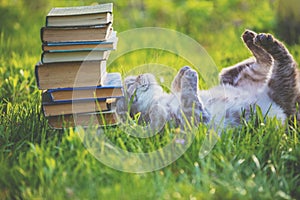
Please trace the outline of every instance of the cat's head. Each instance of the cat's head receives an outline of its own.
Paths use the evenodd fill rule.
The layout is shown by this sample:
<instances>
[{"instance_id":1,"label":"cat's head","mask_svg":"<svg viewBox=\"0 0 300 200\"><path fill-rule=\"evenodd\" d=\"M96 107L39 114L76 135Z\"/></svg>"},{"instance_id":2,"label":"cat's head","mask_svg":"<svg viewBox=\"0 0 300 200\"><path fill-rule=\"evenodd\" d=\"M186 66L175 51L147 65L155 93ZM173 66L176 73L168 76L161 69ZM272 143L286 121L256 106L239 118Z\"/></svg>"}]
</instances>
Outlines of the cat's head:
<instances>
[{"instance_id":1,"label":"cat's head","mask_svg":"<svg viewBox=\"0 0 300 200\"><path fill-rule=\"evenodd\" d=\"M163 92L162 88L157 82L154 76L155 75L153 75L149 73L145 73L147 74L143 74L136 76L130 76L125 78L124 82L126 94L126 98L129 106L131 115L135 115L135 114L140 112L144 114L146 114L148 109L149 109L152 102L153 102L154 98L159 97Z\"/></svg>"},{"instance_id":2,"label":"cat's head","mask_svg":"<svg viewBox=\"0 0 300 200\"><path fill-rule=\"evenodd\" d=\"M162 93L162 89L158 84L153 74L147 73L136 76L129 76L125 78L124 82L127 98L131 100L134 104L138 101L142 102L145 101L149 100L149 98L151 98L156 94ZM148 97L147 99L145 98Z\"/></svg>"}]
</instances>

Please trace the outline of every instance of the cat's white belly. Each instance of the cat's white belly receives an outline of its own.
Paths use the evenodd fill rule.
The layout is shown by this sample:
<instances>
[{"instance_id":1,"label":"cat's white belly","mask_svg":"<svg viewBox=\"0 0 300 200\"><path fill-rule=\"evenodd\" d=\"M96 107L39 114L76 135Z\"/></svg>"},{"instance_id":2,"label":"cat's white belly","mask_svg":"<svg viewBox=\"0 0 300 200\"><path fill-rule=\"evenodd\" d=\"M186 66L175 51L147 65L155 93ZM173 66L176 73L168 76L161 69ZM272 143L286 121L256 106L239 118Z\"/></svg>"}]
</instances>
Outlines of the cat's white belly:
<instances>
[{"instance_id":1,"label":"cat's white belly","mask_svg":"<svg viewBox=\"0 0 300 200\"><path fill-rule=\"evenodd\" d=\"M268 95L267 87L264 91L257 94L257 99L256 103L261 109L263 114L268 116L272 118L276 117L277 119L282 121L283 122L284 122L287 116L286 115L281 107L272 100L270 98Z\"/></svg>"},{"instance_id":2,"label":"cat's white belly","mask_svg":"<svg viewBox=\"0 0 300 200\"><path fill-rule=\"evenodd\" d=\"M286 116L281 108L271 100L267 94L267 88L262 88L261 91L245 90L245 89L233 87L229 85L221 86L222 85L209 89L211 90L205 90L199 91L199 96L203 102L204 105L210 114L212 123L221 127L219 128L230 126L236 126L240 125L241 116L245 115L246 120L257 105L260 107L264 116L267 115L271 117L276 117L284 122Z\"/></svg>"}]
</instances>

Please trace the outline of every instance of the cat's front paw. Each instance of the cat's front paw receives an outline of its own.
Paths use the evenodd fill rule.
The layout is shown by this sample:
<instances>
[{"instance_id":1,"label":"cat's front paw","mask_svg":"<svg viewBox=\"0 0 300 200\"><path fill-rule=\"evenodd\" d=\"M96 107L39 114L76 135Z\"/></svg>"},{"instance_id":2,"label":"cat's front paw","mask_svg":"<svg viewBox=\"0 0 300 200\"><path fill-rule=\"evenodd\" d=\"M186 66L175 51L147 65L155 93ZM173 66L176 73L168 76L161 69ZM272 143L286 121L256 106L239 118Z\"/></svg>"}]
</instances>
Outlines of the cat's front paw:
<instances>
[{"instance_id":1,"label":"cat's front paw","mask_svg":"<svg viewBox=\"0 0 300 200\"><path fill-rule=\"evenodd\" d=\"M198 79L198 75L196 71L192 69L190 69L186 71L185 72L182 78L181 86L182 90L193 91L193 93L197 93Z\"/></svg>"},{"instance_id":2,"label":"cat's front paw","mask_svg":"<svg viewBox=\"0 0 300 200\"><path fill-rule=\"evenodd\" d=\"M198 75L196 71L192 69L190 69L186 71L185 72L183 77L187 80L191 81L192 82L196 82L198 79Z\"/></svg>"},{"instance_id":3,"label":"cat's front paw","mask_svg":"<svg viewBox=\"0 0 300 200\"><path fill-rule=\"evenodd\" d=\"M174 79L171 86L172 87L172 91L175 92L180 92L181 90L181 80L184 75L184 74L187 70L192 69L188 66L185 66L181 68Z\"/></svg>"},{"instance_id":4,"label":"cat's front paw","mask_svg":"<svg viewBox=\"0 0 300 200\"><path fill-rule=\"evenodd\" d=\"M179 71L179 74L183 75L185 71L190 70L188 69L192 69L188 66L186 66L182 67Z\"/></svg>"},{"instance_id":5,"label":"cat's front paw","mask_svg":"<svg viewBox=\"0 0 300 200\"><path fill-rule=\"evenodd\" d=\"M262 34L259 34L255 37L254 42L255 44L264 48L267 48L273 46L273 45L275 41L272 35L270 34L260 33Z\"/></svg>"},{"instance_id":6,"label":"cat's front paw","mask_svg":"<svg viewBox=\"0 0 300 200\"><path fill-rule=\"evenodd\" d=\"M252 43L254 42L254 38L255 38L257 34L254 32L250 30L246 30L243 34L242 37L244 42L248 44Z\"/></svg>"},{"instance_id":7,"label":"cat's front paw","mask_svg":"<svg viewBox=\"0 0 300 200\"><path fill-rule=\"evenodd\" d=\"M185 66L181 68L178 73L177 77L179 80L183 78L181 77L184 77L187 72L191 70L192 70L189 66Z\"/></svg>"}]
</instances>

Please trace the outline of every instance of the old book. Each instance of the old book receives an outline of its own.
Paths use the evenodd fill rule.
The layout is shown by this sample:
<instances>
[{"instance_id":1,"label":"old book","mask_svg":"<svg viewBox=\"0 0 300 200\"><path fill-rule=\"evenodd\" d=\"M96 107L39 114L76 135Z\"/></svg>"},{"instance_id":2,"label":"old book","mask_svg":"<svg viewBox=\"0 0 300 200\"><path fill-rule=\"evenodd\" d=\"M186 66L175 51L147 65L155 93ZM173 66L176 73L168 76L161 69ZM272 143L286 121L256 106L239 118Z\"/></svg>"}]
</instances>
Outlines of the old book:
<instances>
[{"instance_id":1,"label":"old book","mask_svg":"<svg viewBox=\"0 0 300 200\"><path fill-rule=\"evenodd\" d=\"M55 116L51 116L47 117L49 125L53 128L58 129L80 126L85 127L98 125L99 126L110 126L119 124L118 120L117 115L115 110L110 110L108 111L100 112L82 113L65 115Z\"/></svg>"},{"instance_id":2,"label":"old book","mask_svg":"<svg viewBox=\"0 0 300 200\"><path fill-rule=\"evenodd\" d=\"M89 26L67 27L42 27L41 30L41 39L43 43L60 42L67 42L88 41L102 41L107 40L112 32L112 27L111 22L110 24L93 26Z\"/></svg>"},{"instance_id":3,"label":"old book","mask_svg":"<svg viewBox=\"0 0 300 200\"><path fill-rule=\"evenodd\" d=\"M83 100L107 98L118 98L124 96L123 91L122 82L120 73L107 73L106 77L103 82L103 84L99 86L85 87L66 88L52 89L43 92L42 96L47 96L51 101L56 102L60 102L68 100Z\"/></svg>"},{"instance_id":4,"label":"old book","mask_svg":"<svg viewBox=\"0 0 300 200\"><path fill-rule=\"evenodd\" d=\"M104 60L108 59L110 52L110 50L96 50L88 51L90 50L86 50L82 51L71 51L51 52L43 52L41 56L41 62L44 63L64 62L79 61L87 61L100 60Z\"/></svg>"},{"instance_id":5,"label":"old book","mask_svg":"<svg viewBox=\"0 0 300 200\"><path fill-rule=\"evenodd\" d=\"M55 116L68 114L79 113L83 113L101 111L106 111L111 109L111 103L115 102L117 100L115 99L101 99L91 100L73 101L71 100L63 102L56 103L56 102L47 101L47 99L43 99L42 102L42 109L45 116Z\"/></svg>"},{"instance_id":6,"label":"old book","mask_svg":"<svg viewBox=\"0 0 300 200\"><path fill-rule=\"evenodd\" d=\"M65 42L43 43L42 46L42 51L59 52L74 51L78 51L91 50L89 51L96 50L115 50L117 45L118 39L116 36L116 32L114 31L113 30L112 34L108 40L104 41L91 41Z\"/></svg>"},{"instance_id":7,"label":"old book","mask_svg":"<svg viewBox=\"0 0 300 200\"><path fill-rule=\"evenodd\" d=\"M48 89L52 89L74 87L86 87L95 86L103 84L106 74L106 60L97 60L99 61L70 62L48 63L43 63L39 62L35 68L35 72L38 88L42 90Z\"/></svg>"},{"instance_id":8,"label":"old book","mask_svg":"<svg viewBox=\"0 0 300 200\"><path fill-rule=\"evenodd\" d=\"M66 7L62 7L52 8L46 17L46 26L56 27L73 26L80 26L97 25L106 24L112 22L113 18L112 14L113 10L113 4L111 3L107 3L105 4L101 4L89 6Z\"/></svg>"}]
</instances>

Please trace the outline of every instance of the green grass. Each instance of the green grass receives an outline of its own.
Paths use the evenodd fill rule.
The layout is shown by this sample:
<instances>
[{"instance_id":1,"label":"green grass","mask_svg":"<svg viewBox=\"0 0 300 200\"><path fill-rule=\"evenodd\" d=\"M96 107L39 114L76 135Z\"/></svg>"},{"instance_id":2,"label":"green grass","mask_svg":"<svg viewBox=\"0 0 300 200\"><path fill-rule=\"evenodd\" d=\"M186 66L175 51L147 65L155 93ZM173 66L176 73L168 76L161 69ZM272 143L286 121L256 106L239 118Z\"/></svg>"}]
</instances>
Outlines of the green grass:
<instances>
[{"instance_id":1,"label":"green grass","mask_svg":"<svg viewBox=\"0 0 300 200\"><path fill-rule=\"evenodd\" d=\"M0 0L0 174L0 199L194 199L300 199L300 157L299 128L282 125L275 119L269 119L258 124L251 121L238 128L226 130L207 157L199 158L198 153L205 138L206 126L200 126L190 133L195 135L195 139L183 156L165 168L153 172L136 174L121 172L111 168L98 161L85 147L76 130L68 129L62 131L52 130L41 112L40 103L40 92L36 85L34 74L34 65L40 58L41 49L39 35L39 30L44 24L44 18L50 7L66 5L87 5L93 1L48 1L30 0L16 1ZM275 4L271 4L267 1L260 1L260 7L253 1L234 0L198 1L147 1L114 1L115 22L113 27L119 32L138 27L149 26L159 26L183 32L203 45L216 63L219 69L242 60L250 55L240 40L240 36L244 29L249 28L259 32L265 31L274 33L276 29ZM116 146L132 152L150 152L165 145L175 134L176 130L167 129L163 135L145 139L140 139L127 135L122 128L105 128L104 133ZM188 63L183 59L162 51L146 53L142 51L128 54L112 63L109 70L127 73L132 67L150 62L155 62L178 68ZM299 45L288 46L296 60L300 61ZM168 6L161 7L162 3Z\"/></svg>"}]
</instances>

